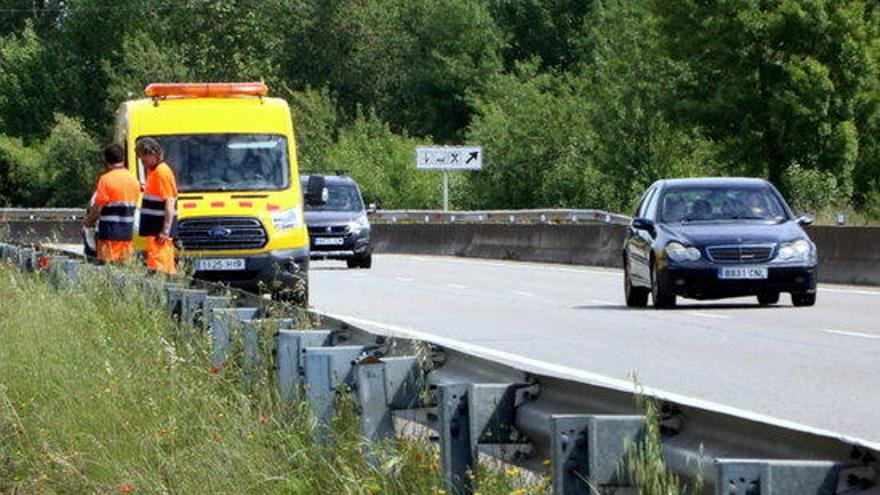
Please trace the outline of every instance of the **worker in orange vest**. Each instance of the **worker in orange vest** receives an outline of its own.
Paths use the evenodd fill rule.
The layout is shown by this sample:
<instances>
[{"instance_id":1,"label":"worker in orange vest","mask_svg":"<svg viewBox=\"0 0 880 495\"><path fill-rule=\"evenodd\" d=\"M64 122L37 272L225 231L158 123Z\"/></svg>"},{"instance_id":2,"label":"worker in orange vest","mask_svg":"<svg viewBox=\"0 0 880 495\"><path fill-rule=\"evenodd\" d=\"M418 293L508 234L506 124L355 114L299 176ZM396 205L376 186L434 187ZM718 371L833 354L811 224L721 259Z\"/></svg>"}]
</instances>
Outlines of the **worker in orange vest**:
<instances>
[{"instance_id":1,"label":"worker in orange vest","mask_svg":"<svg viewBox=\"0 0 880 495\"><path fill-rule=\"evenodd\" d=\"M174 174L170 166L164 162L164 152L159 142L152 138L141 138L136 145L136 155L147 170L147 176L141 208L140 225L140 235L146 237L146 264L148 268L169 274L176 274L175 251L173 242L176 226L176 203L178 192Z\"/></svg>"},{"instance_id":2,"label":"worker in orange vest","mask_svg":"<svg viewBox=\"0 0 880 495\"><path fill-rule=\"evenodd\" d=\"M83 222L85 227L92 228L98 223L97 240L97 257L101 262L129 263L133 256L133 230L137 200L140 193L139 183L126 167L124 150L122 146L114 143L104 147L103 154L107 171L100 177L97 184L93 202Z\"/></svg>"}]
</instances>

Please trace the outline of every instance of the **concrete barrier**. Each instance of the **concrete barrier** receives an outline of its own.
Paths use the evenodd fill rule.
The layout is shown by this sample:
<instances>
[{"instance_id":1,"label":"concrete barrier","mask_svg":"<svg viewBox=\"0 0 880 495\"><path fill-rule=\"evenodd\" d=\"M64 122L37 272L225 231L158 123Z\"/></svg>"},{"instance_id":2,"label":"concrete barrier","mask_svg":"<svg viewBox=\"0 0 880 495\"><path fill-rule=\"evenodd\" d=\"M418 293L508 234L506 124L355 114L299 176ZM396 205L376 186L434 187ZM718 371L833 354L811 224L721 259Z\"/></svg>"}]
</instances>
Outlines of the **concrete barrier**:
<instances>
[{"instance_id":1,"label":"concrete barrier","mask_svg":"<svg viewBox=\"0 0 880 495\"><path fill-rule=\"evenodd\" d=\"M457 224L374 224L372 230L374 251L380 253L438 255L611 267L621 267L621 252L626 226L611 224L497 224L479 223ZM880 227L854 227L814 226L807 229L810 236L817 245L820 261L819 278L821 282L880 286ZM81 223L77 221L46 221L14 220L0 222L0 239L16 243L37 243L44 242L81 243Z\"/></svg>"},{"instance_id":2,"label":"concrete barrier","mask_svg":"<svg viewBox=\"0 0 880 495\"><path fill-rule=\"evenodd\" d=\"M599 224L513 224L375 224L372 233L375 253L439 255L612 267L621 267L621 252L626 226ZM841 227L819 226L809 228L808 233L817 245L820 261L819 278L821 282L880 286L880 227Z\"/></svg>"}]
</instances>

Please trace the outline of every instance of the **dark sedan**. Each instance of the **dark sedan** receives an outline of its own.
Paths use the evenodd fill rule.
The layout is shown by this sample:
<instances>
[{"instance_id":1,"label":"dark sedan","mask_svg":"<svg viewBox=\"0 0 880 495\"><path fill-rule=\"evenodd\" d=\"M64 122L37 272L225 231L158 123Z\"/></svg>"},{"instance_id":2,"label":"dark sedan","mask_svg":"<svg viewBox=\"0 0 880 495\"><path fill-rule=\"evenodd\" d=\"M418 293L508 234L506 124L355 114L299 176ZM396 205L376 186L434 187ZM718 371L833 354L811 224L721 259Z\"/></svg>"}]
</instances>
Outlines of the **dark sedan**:
<instances>
[{"instance_id":1,"label":"dark sedan","mask_svg":"<svg viewBox=\"0 0 880 495\"><path fill-rule=\"evenodd\" d=\"M794 216L779 192L768 181L757 179L708 178L657 181L647 190L630 225L624 245L624 284L627 306L646 307L649 293L656 309L674 307L678 296L696 299L716 299L728 297L756 296L761 305L777 304L781 293L790 293L794 307L815 305L817 261L816 248L802 228L813 221L808 215Z\"/></svg>"}]
</instances>

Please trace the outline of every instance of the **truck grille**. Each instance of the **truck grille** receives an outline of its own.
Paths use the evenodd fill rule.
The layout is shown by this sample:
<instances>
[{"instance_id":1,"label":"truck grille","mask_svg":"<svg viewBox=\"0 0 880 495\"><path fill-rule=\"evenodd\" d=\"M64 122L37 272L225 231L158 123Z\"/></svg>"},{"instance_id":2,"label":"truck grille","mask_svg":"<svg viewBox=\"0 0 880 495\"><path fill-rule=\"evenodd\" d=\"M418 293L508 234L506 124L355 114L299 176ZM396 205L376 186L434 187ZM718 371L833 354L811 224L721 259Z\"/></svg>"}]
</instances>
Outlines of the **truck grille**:
<instances>
[{"instance_id":1,"label":"truck grille","mask_svg":"<svg viewBox=\"0 0 880 495\"><path fill-rule=\"evenodd\" d=\"M707 252L711 260L717 262L738 262L749 263L766 262L770 260L773 254L774 248L772 245L753 245L745 246L713 246L707 248Z\"/></svg>"},{"instance_id":2,"label":"truck grille","mask_svg":"<svg viewBox=\"0 0 880 495\"><path fill-rule=\"evenodd\" d=\"M178 237L184 250L200 251L207 250L236 250L259 249L266 245L268 238L264 228L258 219L245 217L196 217L182 220L178 222Z\"/></svg>"}]
</instances>

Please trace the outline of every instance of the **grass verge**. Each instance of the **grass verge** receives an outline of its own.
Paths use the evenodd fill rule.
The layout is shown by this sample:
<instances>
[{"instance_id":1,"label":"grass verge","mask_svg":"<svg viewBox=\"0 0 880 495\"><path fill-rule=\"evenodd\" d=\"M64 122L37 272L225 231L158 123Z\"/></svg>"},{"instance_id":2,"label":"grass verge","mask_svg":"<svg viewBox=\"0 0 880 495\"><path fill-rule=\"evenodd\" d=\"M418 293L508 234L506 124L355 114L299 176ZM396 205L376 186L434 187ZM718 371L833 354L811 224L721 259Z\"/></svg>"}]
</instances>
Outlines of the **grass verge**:
<instances>
[{"instance_id":1,"label":"grass verge","mask_svg":"<svg viewBox=\"0 0 880 495\"><path fill-rule=\"evenodd\" d=\"M316 439L307 407L300 405L279 409L271 387L258 387L250 394L243 392L240 369L211 367L205 338L184 346L173 337L178 331L164 312L135 291L115 288L100 276L85 277L79 288L58 292L40 278L0 266L0 494L66 493L249 494L276 493L307 494L438 494L440 483L436 450L427 440L400 439L374 448L375 455L366 458L353 411L342 408L330 441ZM527 487L518 471L478 474L481 495L544 493L544 487Z\"/></svg>"}]
</instances>

